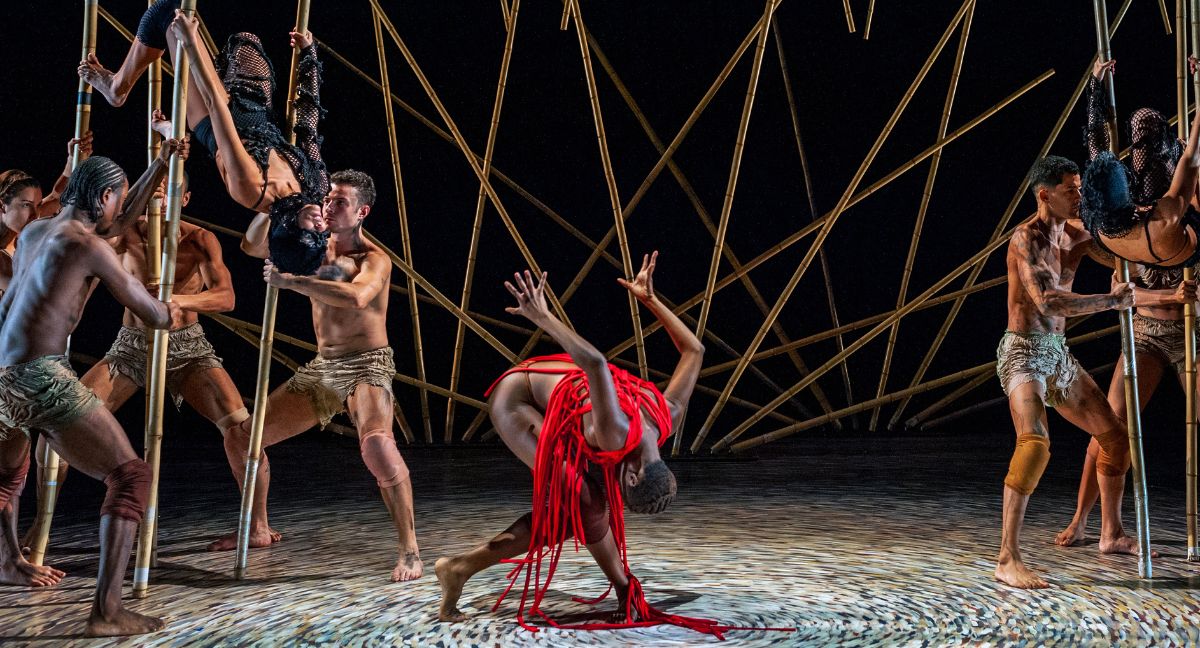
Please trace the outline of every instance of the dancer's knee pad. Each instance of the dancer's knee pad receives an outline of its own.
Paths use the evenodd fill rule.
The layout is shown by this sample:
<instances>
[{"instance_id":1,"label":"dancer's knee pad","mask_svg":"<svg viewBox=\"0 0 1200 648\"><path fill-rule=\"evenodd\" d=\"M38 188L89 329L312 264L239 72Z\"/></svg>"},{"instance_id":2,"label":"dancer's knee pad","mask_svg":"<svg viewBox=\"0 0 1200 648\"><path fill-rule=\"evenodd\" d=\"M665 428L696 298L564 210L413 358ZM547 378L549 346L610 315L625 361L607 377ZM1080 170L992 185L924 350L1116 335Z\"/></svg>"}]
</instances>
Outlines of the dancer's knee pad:
<instances>
[{"instance_id":1,"label":"dancer's knee pad","mask_svg":"<svg viewBox=\"0 0 1200 648\"><path fill-rule=\"evenodd\" d=\"M175 10L181 6L180 0L158 0L145 11L139 23L136 36L139 41L151 48L167 50L166 32L175 15Z\"/></svg>"},{"instance_id":2,"label":"dancer's knee pad","mask_svg":"<svg viewBox=\"0 0 1200 648\"><path fill-rule=\"evenodd\" d=\"M223 434L225 434L235 427L239 425L244 421L250 418L248 410L244 407L239 409L228 414L214 423Z\"/></svg>"},{"instance_id":3,"label":"dancer's knee pad","mask_svg":"<svg viewBox=\"0 0 1200 648\"><path fill-rule=\"evenodd\" d=\"M381 488L388 488L402 483L409 478L409 471L399 452L395 441L390 429L381 428L360 433L360 450L365 463Z\"/></svg>"},{"instance_id":4,"label":"dancer's knee pad","mask_svg":"<svg viewBox=\"0 0 1200 648\"><path fill-rule=\"evenodd\" d=\"M139 522L142 520L147 505L152 474L149 465L140 459L134 459L119 466L106 476L104 481L108 489L101 509L101 516L110 515Z\"/></svg>"},{"instance_id":5,"label":"dancer's knee pad","mask_svg":"<svg viewBox=\"0 0 1200 648\"><path fill-rule=\"evenodd\" d=\"M1106 476L1124 476L1129 468L1131 460L1127 431L1119 428L1115 428L1095 437L1101 449L1097 459L1097 472Z\"/></svg>"},{"instance_id":6,"label":"dancer's knee pad","mask_svg":"<svg viewBox=\"0 0 1200 648\"><path fill-rule=\"evenodd\" d=\"M1031 434L1020 434L1017 438L1017 442L1004 483L1014 490L1024 495L1030 495L1035 489L1047 465L1050 456L1049 445L1049 440L1043 436Z\"/></svg>"},{"instance_id":7,"label":"dancer's knee pad","mask_svg":"<svg viewBox=\"0 0 1200 648\"><path fill-rule=\"evenodd\" d=\"M0 470L0 510L7 508L10 500L19 496L22 491L28 471L30 462L29 454L27 451L21 464L10 471L4 470Z\"/></svg>"}]
</instances>

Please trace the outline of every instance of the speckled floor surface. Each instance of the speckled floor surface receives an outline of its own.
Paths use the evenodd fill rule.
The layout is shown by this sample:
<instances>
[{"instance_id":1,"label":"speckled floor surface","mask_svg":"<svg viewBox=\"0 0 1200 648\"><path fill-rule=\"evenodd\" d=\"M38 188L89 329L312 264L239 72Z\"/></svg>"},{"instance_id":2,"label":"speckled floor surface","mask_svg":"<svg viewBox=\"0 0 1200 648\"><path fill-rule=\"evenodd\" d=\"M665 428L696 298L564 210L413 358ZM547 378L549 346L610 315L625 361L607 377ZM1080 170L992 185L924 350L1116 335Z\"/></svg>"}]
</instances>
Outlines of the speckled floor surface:
<instances>
[{"instance_id":1,"label":"speckled floor surface","mask_svg":"<svg viewBox=\"0 0 1200 648\"><path fill-rule=\"evenodd\" d=\"M632 564L654 604L680 614L714 618L731 625L796 627L796 633L731 631L727 645L1180 645L1200 643L1200 566L1183 562L1183 474L1151 489L1152 535L1161 554L1153 582L1138 581L1134 558L1100 556L1094 542L1067 550L1050 543L1070 514L1079 456L1061 448L1030 508L1024 545L1028 560L1054 584L1050 591L1024 592L1000 586L990 579L999 530L1000 485L1011 442L1001 438L981 445L960 439L852 440L740 462L675 462L682 496L668 512L655 518L628 517ZM271 523L285 534L281 544L251 553L249 579L231 580L233 555L205 553L204 543L234 526L237 505L231 478L216 454L167 456L177 472L164 475L160 565L153 575L151 598L129 602L134 610L167 617L165 632L113 642L79 638L94 583L97 560L96 519L100 490L74 474L53 534L50 561L70 574L59 587L45 591L0 588L0 643L17 646L206 646L249 645L425 646L716 645L714 638L667 626L615 632L523 631L513 622L514 601L492 614L489 608L504 585L504 568L495 568L469 583L462 602L471 620L453 627L435 621L439 589L432 573L412 584L390 584L386 578L395 558L394 534L352 440L312 434L303 442L274 449ZM499 448L468 451L404 450L413 468L419 532L427 567L439 556L463 550L499 531L526 508L529 479ZM601 576L583 552L563 559L548 609L569 620L598 615L568 598L601 591ZM1127 497L1125 518L1132 526L1132 501ZM23 520L32 513L26 492Z\"/></svg>"}]
</instances>

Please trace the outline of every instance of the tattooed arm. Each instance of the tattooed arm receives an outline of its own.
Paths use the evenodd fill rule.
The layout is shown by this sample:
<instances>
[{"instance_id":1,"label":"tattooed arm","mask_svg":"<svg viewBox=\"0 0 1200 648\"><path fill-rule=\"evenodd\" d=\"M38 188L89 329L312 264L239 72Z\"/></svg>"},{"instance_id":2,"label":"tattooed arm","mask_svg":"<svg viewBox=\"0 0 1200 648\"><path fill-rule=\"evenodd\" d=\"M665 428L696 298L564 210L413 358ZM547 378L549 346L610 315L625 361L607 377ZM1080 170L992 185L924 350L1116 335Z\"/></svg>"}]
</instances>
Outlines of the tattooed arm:
<instances>
[{"instance_id":1,"label":"tattooed arm","mask_svg":"<svg viewBox=\"0 0 1200 648\"><path fill-rule=\"evenodd\" d=\"M1061 276L1046 260L1053 252L1043 238L1032 235L1027 229L1021 228L1012 236L1012 250L1022 283L1041 315L1048 317L1064 317L1132 307L1134 303L1132 284L1118 284L1109 294L1091 295L1082 295L1061 289Z\"/></svg>"}]
</instances>

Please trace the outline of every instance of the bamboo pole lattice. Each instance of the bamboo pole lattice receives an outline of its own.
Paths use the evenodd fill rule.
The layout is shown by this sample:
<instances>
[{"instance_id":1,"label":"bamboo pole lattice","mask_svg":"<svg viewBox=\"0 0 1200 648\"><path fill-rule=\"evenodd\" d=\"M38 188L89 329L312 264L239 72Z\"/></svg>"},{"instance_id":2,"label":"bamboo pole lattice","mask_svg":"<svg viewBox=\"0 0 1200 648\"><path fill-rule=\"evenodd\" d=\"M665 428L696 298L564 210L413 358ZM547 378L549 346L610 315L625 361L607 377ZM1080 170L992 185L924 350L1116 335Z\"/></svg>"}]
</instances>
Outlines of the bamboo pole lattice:
<instances>
[{"instance_id":1,"label":"bamboo pole lattice","mask_svg":"<svg viewBox=\"0 0 1200 648\"><path fill-rule=\"evenodd\" d=\"M1200 540L1198 536L1198 476L1200 461L1197 424L1196 320L1196 302L1184 303L1185 377L1185 421L1186 443L1185 476L1185 500L1187 561L1200 561ZM1193 56L1200 56L1200 0L1188 0L1190 29L1190 50ZM1187 119L1186 108L1186 98L1179 92L1184 108L1178 115L1178 123L1183 125L1181 131L1186 130ZM1192 73L1195 98L1200 99L1200 70ZM1184 281L1195 281L1194 267L1184 267L1183 276ZM1182 68L1185 63L1182 56L1177 56L1177 67Z\"/></svg>"}]
</instances>

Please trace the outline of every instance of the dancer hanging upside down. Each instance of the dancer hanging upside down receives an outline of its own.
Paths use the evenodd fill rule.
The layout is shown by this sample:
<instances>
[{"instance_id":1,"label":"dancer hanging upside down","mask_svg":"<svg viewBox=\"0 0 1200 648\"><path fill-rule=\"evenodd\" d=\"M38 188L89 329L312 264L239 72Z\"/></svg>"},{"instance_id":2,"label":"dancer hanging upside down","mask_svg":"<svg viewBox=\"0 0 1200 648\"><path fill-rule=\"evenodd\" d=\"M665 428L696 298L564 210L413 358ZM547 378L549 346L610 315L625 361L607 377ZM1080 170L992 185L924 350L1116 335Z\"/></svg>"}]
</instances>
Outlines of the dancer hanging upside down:
<instances>
[{"instance_id":1,"label":"dancer hanging upside down","mask_svg":"<svg viewBox=\"0 0 1200 648\"><path fill-rule=\"evenodd\" d=\"M523 316L544 330L568 353L528 359L502 375L489 390L490 418L507 447L534 472L533 509L491 540L469 552L436 561L435 570L444 592L438 619L455 622L466 618L456 605L467 580L484 569L521 554L527 555L511 575L513 585L525 579L517 621L530 630L526 614L563 628L540 609L565 541L572 537L585 545L618 595L618 608L612 623L569 626L595 629L671 623L719 635L728 629L709 621L669 615L650 606L627 563L623 507L637 513L661 513L676 496L675 478L660 457L659 449L683 415L701 368L704 348L694 334L655 296L652 279L658 253L646 257L634 281L617 280L663 323L681 356L665 391L607 363L602 353L554 317L545 303L545 274L535 280L529 271L504 284L518 304L505 310ZM600 467L601 480L587 472L590 463ZM529 575L536 571L543 579L535 585Z\"/></svg>"},{"instance_id":2,"label":"dancer hanging upside down","mask_svg":"<svg viewBox=\"0 0 1200 648\"><path fill-rule=\"evenodd\" d=\"M320 150L322 139L316 129L324 111L319 102L321 68L310 33L291 32L291 43L301 52L297 69L300 89L295 104L297 146L289 143L273 119L274 70L257 35L243 32L229 37L216 65L197 33L198 21L177 11L179 0L159 0L144 13L135 42L117 74L106 71L93 56L81 63L77 72L115 105L120 105L128 91L150 63L178 42L182 43L191 68L186 118L196 138L212 153L230 196L246 208L269 213L274 223L295 223L305 205L319 205L330 186ZM308 251L302 266L281 266L285 271L307 275L319 266L325 247L325 235L311 231L298 242ZM158 118L155 129L169 136L170 122Z\"/></svg>"},{"instance_id":3,"label":"dancer hanging upside down","mask_svg":"<svg viewBox=\"0 0 1200 648\"><path fill-rule=\"evenodd\" d=\"M1062 157L1050 156L1037 162L1030 174L1030 186L1037 199L1038 213L1015 230L1008 248L1008 326L997 351L997 372L1008 400L1018 438L1004 483L1002 540L995 573L996 580L1021 588L1043 588L1049 585L1025 565L1018 545L1026 507L1050 457L1046 407L1055 407L1063 417L1092 435L1099 447L1097 466L1102 510L1101 553L1137 553L1137 542L1125 535L1120 518L1125 473L1129 466L1129 447L1125 424L1114 414L1090 375L1081 368L1065 344L1064 328L1066 317L1134 306L1133 284L1118 284L1106 295L1080 295L1070 291L1081 258L1093 253L1093 237L1076 221L1080 203L1078 166Z\"/></svg>"},{"instance_id":4,"label":"dancer hanging upside down","mask_svg":"<svg viewBox=\"0 0 1200 648\"><path fill-rule=\"evenodd\" d=\"M1183 268L1164 270L1135 265L1131 268L1137 309L1133 316L1139 410L1150 400L1165 373L1171 369L1186 389L1183 371L1184 336L1183 303L1196 301L1196 281L1183 282ZM1132 114L1129 126L1132 164L1128 166L1132 197L1136 205L1152 205L1168 190L1184 146L1176 137L1165 116L1151 108L1140 108ZM1098 499L1099 489L1096 474L1096 462L1101 447L1094 439L1087 448L1077 500L1077 508L1071 521L1055 540L1061 546L1077 545L1085 539L1089 513ZM1099 81L1116 61L1097 63L1089 87L1087 142L1092 159L1110 148L1107 125L1103 111L1105 86ZM1120 420L1127 416L1124 394L1124 355L1118 358L1107 395L1109 404Z\"/></svg>"},{"instance_id":5,"label":"dancer hanging upside down","mask_svg":"<svg viewBox=\"0 0 1200 648\"><path fill-rule=\"evenodd\" d=\"M1176 140L1165 132L1165 120L1154 118L1154 111L1142 109L1134 113L1131 123L1133 156L1132 173L1110 151L1096 152L1097 146L1109 138L1089 137L1089 147L1094 156L1083 175L1081 218L1097 244L1105 251L1134 263L1167 269L1193 265L1200 261L1200 215L1190 206L1197 189L1197 171L1200 166L1200 111L1194 118L1188 139L1179 156L1174 155ZM1154 162L1156 158L1179 159L1170 175L1164 162ZM1111 73L1111 67L1098 66L1097 74ZM1099 117L1090 115L1089 122Z\"/></svg>"},{"instance_id":6,"label":"dancer hanging upside down","mask_svg":"<svg viewBox=\"0 0 1200 648\"><path fill-rule=\"evenodd\" d=\"M24 230L12 285L0 301L0 426L0 509L18 492L28 470L29 431L36 429L47 437L52 448L84 473L104 481L108 489L100 515L100 567L95 598L85 632L94 636L141 634L163 628L163 621L128 611L121 605L121 586L137 526L145 510L151 474L149 467L134 454L123 430L94 394L77 380L65 354L67 339L75 327L97 278L146 325L164 329L181 316L178 304L158 302L123 267L105 238L117 236L144 211L150 196L167 171L166 159L174 152L186 157L188 144L168 139L157 159L131 189L122 169L106 157L91 157L75 170L61 199L63 207L57 216L32 223ZM63 573L47 567L32 567L21 556L11 529L0 542L0 571L9 583L43 584L60 579Z\"/></svg>"}]
</instances>

